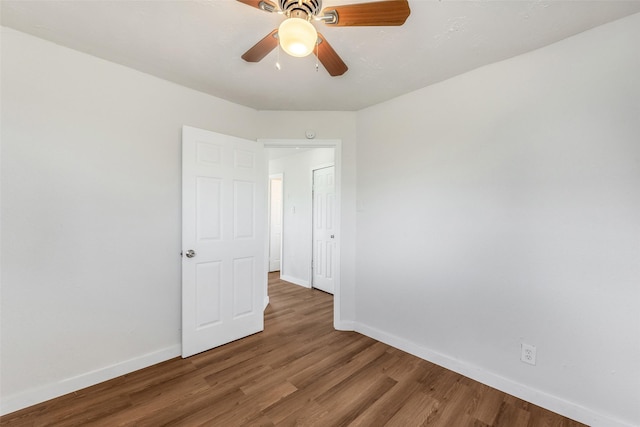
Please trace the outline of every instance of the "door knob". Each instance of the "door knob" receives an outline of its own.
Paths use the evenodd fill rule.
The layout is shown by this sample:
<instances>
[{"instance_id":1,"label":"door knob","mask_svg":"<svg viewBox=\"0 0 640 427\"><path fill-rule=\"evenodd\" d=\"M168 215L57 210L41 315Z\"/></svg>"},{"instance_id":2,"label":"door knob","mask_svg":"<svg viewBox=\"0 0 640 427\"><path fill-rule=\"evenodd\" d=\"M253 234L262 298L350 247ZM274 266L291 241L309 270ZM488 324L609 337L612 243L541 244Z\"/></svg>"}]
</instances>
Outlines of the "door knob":
<instances>
[{"instance_id":1,"label":"door knob","mask_svg":"<svg viewBox=\"0 0 640 427\"><path fill-rule=\"evenodd\" d=\"M187 250L186 255L187 258L192 258L196 256L196 254L194 250L190 249L191 250Z\"/></svg>"}]
</instances>

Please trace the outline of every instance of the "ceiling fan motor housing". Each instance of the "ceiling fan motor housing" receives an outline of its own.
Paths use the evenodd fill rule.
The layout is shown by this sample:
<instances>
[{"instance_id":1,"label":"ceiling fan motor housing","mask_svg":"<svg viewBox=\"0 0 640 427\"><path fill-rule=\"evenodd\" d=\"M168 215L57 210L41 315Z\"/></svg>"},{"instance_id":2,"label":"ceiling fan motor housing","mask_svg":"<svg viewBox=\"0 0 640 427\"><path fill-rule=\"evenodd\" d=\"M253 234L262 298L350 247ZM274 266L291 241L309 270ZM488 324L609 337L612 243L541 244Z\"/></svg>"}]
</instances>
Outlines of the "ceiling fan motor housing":
<instances>
[{"instance_id":1,"label":"ceiling fan motor housing","mask_svg":"<svg viewBox=\"0 0 640 427\"><path fill-rule=\"evenodd\" d=\"M320 11L322 7L322 0L279 0L279 5L281 10L285 12L288 17L307 17L316 16Z\"/></svg>"}]
</instances>

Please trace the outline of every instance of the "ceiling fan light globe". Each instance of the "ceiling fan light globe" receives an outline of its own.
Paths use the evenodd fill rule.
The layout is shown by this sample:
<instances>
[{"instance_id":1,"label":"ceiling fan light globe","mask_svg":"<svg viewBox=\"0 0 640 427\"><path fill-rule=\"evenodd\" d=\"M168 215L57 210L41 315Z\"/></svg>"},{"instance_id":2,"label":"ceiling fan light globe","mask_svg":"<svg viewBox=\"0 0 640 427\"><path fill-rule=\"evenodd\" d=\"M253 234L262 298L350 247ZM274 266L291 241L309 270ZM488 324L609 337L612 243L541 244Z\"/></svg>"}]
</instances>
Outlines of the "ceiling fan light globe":
<instances>
[{"instance_id":1,"label":"ceiling fan light globe","mask_svg":"<svg viewBox=\"0 0 640 427\"><path fill-rule=\"evenodd\" d=\"M289 44L287 53L288 53L293 56L300 57L306 56L310 53L309 52L307 47L301 43L294 43L296 42Z\"/></svg>"},{"instance_id":2,"label":"ceiling fan light globe","mask_svg":"<svg viewBox=\"0 0 640 427\"><path fill-rule=\"evenodd\" d=\"M317 32L315 28L311 23L304 19L295 17L291 17L283 21L279 27L278 32L278 39L283 50L288 54L295 57L304 57L312 53L317 42Z\"/></svg>"}]
</instances>

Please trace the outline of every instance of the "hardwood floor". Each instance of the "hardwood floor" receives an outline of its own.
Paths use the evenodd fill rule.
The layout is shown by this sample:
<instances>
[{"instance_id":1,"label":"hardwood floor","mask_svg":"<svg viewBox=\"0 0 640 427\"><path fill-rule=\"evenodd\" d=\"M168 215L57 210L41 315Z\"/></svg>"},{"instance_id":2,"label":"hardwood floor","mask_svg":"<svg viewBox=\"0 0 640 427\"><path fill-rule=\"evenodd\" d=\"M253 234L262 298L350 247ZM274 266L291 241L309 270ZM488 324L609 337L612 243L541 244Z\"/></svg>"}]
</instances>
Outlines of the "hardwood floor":
<instances>
[{"instance_id":1,"label":"hardwood floor","mask_svg":"<svg viewBox=\"0 0 640 427\"><path fill-rule=\"evenodd\" d=\"M484 427L489 426L522 427L573 427L582 425L354 332L336 332L332 326L333 297L320 291L307 289L281 281L275 273L269 279L271 302L265 313L265 331L187 359L177 358L5 416L0 419L0 426L199 426L401 426Z\"/></svg>"}]
</instances>

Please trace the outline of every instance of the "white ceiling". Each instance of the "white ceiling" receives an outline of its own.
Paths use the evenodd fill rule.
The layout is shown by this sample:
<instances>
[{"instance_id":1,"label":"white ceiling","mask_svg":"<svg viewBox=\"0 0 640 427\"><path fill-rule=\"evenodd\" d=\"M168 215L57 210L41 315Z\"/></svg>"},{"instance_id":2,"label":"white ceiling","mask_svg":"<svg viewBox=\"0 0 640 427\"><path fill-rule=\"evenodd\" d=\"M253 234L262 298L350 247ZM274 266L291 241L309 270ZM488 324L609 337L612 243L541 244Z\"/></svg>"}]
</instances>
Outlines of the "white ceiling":
<instances>
[{"instance_id":1,"label":"white ceiling","mask_svg":"<svg viewBox=\"0 0 640 427\"><path fill-rule=\"evenodd\" d=\"M233 102L261 110L358 110L479 67L541 47L602 24L640 11L640 1L530 0L493 1L409 0L411 15L402 27L328 27L321 23L315 24L350 68L342 77L330 77L322 67L316 72L315 57L295 58L280 53L281 71L275 69L278 48L259 63L246 63L240 57L249 48L278 25L283 16L262 11L232 0L131 1L127 0L55 0L35 1L1 0L0 5L3 25L88 53ZM324 6L364 2L360 0L323 0Z\"/></svg>"}]
</instances>

